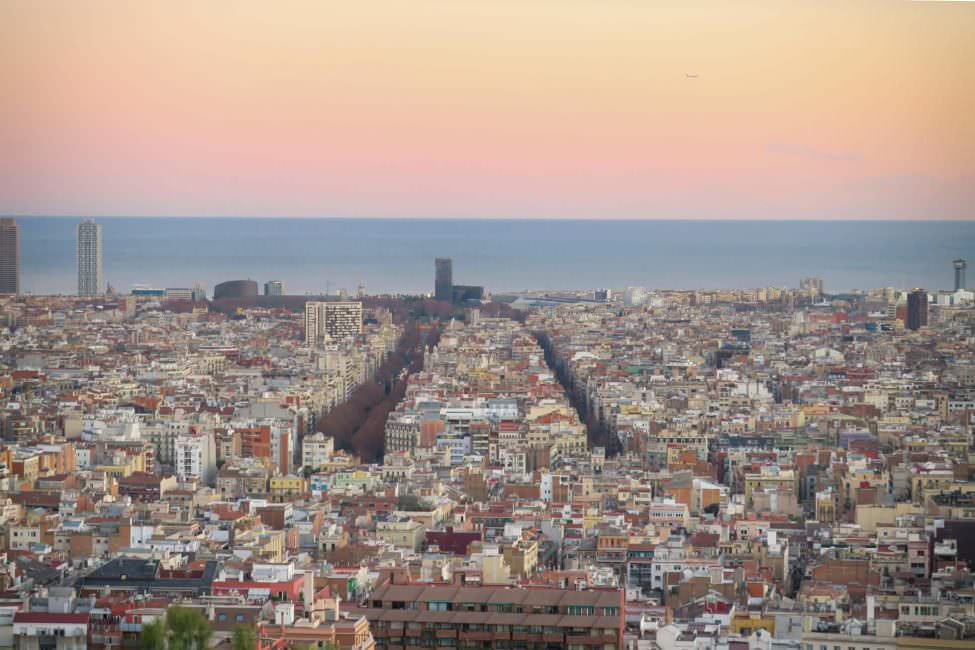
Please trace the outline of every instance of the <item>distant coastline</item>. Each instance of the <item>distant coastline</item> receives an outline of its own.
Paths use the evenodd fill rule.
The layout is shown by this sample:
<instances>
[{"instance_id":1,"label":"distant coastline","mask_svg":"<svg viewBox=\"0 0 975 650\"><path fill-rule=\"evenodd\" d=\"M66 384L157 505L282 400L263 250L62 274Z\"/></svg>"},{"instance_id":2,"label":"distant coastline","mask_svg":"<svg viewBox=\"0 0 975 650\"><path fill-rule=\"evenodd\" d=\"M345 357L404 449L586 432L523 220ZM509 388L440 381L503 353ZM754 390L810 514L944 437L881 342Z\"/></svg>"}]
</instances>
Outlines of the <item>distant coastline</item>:
<instances>
[{"instance_id":1,"label":"distant coastline","mask_svg":"<svg viewBox=\"0 0 975 650\"><path fill-rule=\"evenodd\" d=\"M432 291L434 256L453 257L457 282L484 285L488 291L644 286L650 288L745 288L761 286L796 286L802 276L822 277L829 292L880 286L946 288L951 284L951 259L975 256L975 221L806 221L506 219L235 217L103 217L105 280L122 292L138 284L161 288L202 284L208 287L227 279L284 280L290 293L354 290L361 281L369 293L420 293ZM20 217L22 290L35 293L73 293L75 286L75 224L81 217Z\"/></svg>"},{"instance_id":2,"label":"distant coastline","mask_svg":"<svg viewBox=\"0 0 975 650\"><path fill-rule=\"evenodd\" d=\"M866 218L824 217L815 219L782 217L756 218L702 218L632 217L608 217L602 218L584 217L536 216L457 217L450 216L436 217L417 217L413 216L393 217L388 216L290 215L124 215L56 215L8 214L3 215L20 219L63 219L78 220L87 219L104 220L142 219L192 220L226 219L267 220L271 221L286 220L371 221L492 222L502 221L507 222L585 222L608 223L614 222L719 223L830 223L838 222L851 223L867 222L872 223L940 223L975 222L975 216L951 218L928 219L910 218Z\"/></svg>"}]
</instances>

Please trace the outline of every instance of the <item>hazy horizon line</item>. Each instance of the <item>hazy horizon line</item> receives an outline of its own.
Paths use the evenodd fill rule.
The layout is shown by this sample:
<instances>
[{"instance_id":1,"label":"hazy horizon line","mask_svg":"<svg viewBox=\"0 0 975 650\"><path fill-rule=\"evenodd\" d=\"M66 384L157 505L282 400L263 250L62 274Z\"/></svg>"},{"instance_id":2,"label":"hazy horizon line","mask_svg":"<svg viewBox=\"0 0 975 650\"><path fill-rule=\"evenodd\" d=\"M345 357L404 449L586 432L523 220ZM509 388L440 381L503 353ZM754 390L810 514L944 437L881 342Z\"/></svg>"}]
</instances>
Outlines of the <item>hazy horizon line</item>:
<instances>
[{"instance_id":1,"label":"hazy horizon line","mask_svg":"<svg viewBox=\"0 0 975 650\"><path fill-rule=\"evenodd\" d=\"M840 222L900 222L904 223L919 222L975 222L975 215L968 217L942 217L934 218L912 217L752 217L745 218L685 217L584 217L538 216L454 217L434 216L338 216L284 215L252 215L208 214L185 215L113 214L6 214L0 213L2 217L20 219L182 219L190 220L205 219L292 220L396 221L568 221L591 222L785 222L793 223Z\"/></svg>"}]
</instances>

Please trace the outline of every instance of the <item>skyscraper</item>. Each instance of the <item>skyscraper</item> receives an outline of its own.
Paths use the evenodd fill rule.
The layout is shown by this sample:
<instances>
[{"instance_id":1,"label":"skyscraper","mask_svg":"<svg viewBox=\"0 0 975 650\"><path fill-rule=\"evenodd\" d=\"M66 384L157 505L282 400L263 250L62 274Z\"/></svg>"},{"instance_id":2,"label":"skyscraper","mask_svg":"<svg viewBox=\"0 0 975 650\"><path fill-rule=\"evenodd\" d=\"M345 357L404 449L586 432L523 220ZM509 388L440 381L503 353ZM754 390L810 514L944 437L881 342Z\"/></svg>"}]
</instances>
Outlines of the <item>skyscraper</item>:
<instances>
[{"instance_id":1,"label":"skyscraper","mask_svg":"<svg viewBox=\"0 0 975 650\"><path fill-rule=\"evenodd\" d=\"M966 288L965 273L967 266L966 260L959 258L954 260L953 259L954 275L954 291L958 291Z\"/></svg>"},{"instance_id":2,"label":"skyscraper","mask_svg":"<svg viewBox=\"0 0 975 650\"><path fill-rule=\"evenodd\" d=\"M908 293L907 300L906 327L911 330L916 330L927 325L928 321L928 300L926 291L917 287Z\"/></svg>"},{"instance_id":3,"label":"skyscraper","mask_svg":"<svg viewBox=\"0 0 975 650\"><path fill-rule=\"evenodd\" d=\"M270 280L265 283L264 288L264 296L283 296L285 293L285 285L283 281L277 280Z\"/></svg>"},{"instance_id":4,"label":"skyscraper","mask_svg":"<svg viewBox=\"0 0 975 650\"><path fill-rule=\"evenodd\" d=\"M92 220L86 220L78 225L77 240L78 283L78 295L83 296L96 296L101 293L102 281L102 247L101 226Z\"/></svg>"},{"instance_id":5,"label":"skyscraper","mask_svg":"<svg viewBox=\"0 0 975 650\"><path fill-rule=\"evenodd\" d=\"M305 340L308 345L314 345L320 343L326 336L333 340L340 340L354 337L362 332L363 310L361 301L310 301L305 303Z\"/></svg>"},{"instance_id":6,"label":"skyscraper","mask_svg":"<svg viewBox=\"0 0 975 650\"><path fill-rule=\"evenodd\" d=\"M453 298L452 265L452 259L448 258L436 258L435 263L435 298L440 301L451 302Z\"/></svg>"},{"instance_id":7,"label":"skyscraper","mask_svg":"<svg viewBox=\"0 0 975 650\"><path fill-rule=\"evenodd\" d=\"M0 294L18 294L20 289L19 274L19 227L14 218L1 218L0 223Z\"/></svg>"}]
</instances>

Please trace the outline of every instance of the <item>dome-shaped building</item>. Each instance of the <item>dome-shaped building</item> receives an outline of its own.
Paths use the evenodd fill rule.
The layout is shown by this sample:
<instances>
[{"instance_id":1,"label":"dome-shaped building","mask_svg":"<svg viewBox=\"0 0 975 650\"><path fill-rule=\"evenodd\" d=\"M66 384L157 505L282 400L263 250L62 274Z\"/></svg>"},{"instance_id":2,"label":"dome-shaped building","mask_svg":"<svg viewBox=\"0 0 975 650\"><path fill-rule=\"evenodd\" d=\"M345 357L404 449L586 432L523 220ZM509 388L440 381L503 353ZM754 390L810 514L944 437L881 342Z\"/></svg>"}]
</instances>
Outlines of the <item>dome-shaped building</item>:
<instances>
[{"instance_id":1,"label":"dome-shaped building","mask_svg":"<svg viewBox=\"0 0 975 650\"><path fill-rule=\"evenodd\" d=\"M213 300L218 300L222 298L235 298L258 297L258 286L256 281L250 280L233 280L218 284L214 287Z\"/></svg>"}]
</instances>

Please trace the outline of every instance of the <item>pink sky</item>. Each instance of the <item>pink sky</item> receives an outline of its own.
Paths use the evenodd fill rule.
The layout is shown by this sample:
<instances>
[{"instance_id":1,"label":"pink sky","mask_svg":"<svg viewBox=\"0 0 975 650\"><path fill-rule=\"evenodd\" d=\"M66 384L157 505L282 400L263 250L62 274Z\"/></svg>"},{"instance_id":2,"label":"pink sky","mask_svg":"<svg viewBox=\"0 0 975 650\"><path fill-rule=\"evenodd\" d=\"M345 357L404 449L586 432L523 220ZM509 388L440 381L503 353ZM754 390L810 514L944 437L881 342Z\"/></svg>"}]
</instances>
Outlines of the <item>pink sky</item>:
<instances>
[{"instance_id":1,"label":"pink sky","mask_svg":"<svg viewBox=\"0 0 975 650\"><path fill-rule=\"evenodd\" d=\"M634 0L413 0L354 3L323 0L262 2L6 0L0 8L0 214L429 217L704 218L975 218L975 3L844 2L638 2Z\"/></svg>"}]
</instances>

